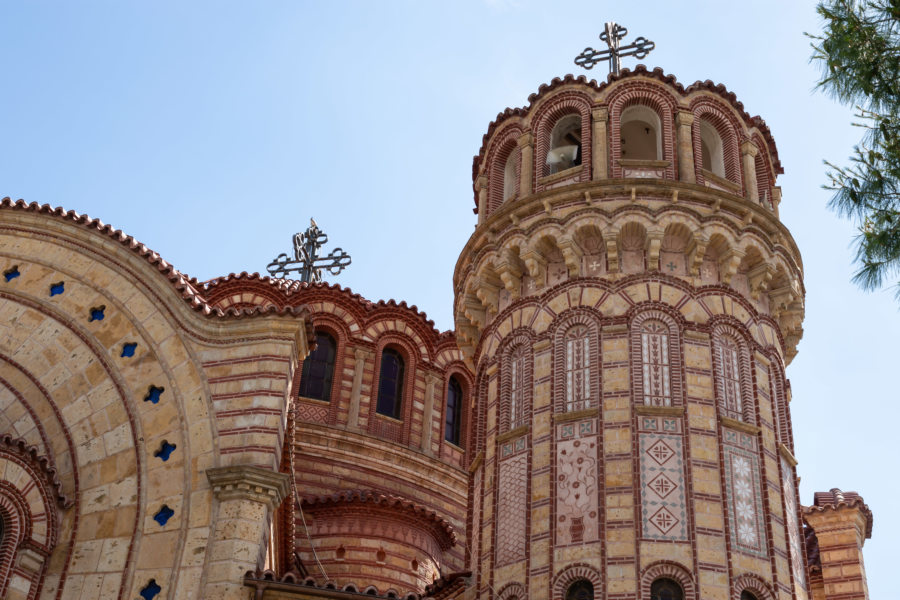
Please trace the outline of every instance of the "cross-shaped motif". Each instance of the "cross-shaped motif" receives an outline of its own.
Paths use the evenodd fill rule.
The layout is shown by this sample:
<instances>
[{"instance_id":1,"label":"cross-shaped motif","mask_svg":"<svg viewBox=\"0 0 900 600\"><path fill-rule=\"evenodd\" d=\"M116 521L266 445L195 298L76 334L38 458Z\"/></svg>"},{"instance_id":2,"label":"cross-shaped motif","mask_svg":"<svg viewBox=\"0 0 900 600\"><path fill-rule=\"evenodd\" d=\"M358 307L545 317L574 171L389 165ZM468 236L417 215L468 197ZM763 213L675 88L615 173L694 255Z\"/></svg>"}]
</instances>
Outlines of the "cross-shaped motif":
<instances>
[{"instance_id":1,"label":"cross-shaped motif","mask_svg":"<svg viewBox=\"0 0 900 600\"><path fill-rule=\"evenodd\" d=\"M310 226L304 233L296 233L293 237L294 255L291 261L284 252L275 258L267 267L267 272L276 277L285 277L291 272L298 272L302 282L320 282L322 278L322 269L328 270L332 275L337 275L351 263L351 256L339 247L334 249L328 256L320 257L319 250L328 240L328 236L319 228L314 219L310 219Z\"/></svg>"},{"instance_id":2,"label":"cross-shaped motif","mask_svg":"<svg viewBox=\"0 0 900 600\"><path fill-rule=\"evenodd\" d=\"M611 74L618 74L620 69L620 58L626 56L633 56L638 59L644 58L649 52L655 48L655 43L643 37L636 38L634 42L628 45L620 47L619 42L627 33L627 29L613 22L607 22L603 33L598 37L609 46L607 50L598 50L588 47L574 60L575 64L589 70L599 62L609 60Z\"/></svg>"},{"instance_id":3,"label":"cross-shaped motif","mask_svg":"<svg viewBox=\"0 0 900 600\"><path fill-rule=\"evenodd\" d=\"M601 265L598 261L594 260L589 264L589 268L592 270L598 270L601 266Z\"/></svg>"},{"instance_id":4,"label":"cross-shaped motif","mask_svg":"<svg viewBox=\"0 0 900 600\"><path fill-rule=\"evenodd\" d=\"M671 272L675 272L673 271L677 269L677 265L673 264L675 263L671 261L666 265L665 265L670 271Z\"/></svg>"}]
</instances>

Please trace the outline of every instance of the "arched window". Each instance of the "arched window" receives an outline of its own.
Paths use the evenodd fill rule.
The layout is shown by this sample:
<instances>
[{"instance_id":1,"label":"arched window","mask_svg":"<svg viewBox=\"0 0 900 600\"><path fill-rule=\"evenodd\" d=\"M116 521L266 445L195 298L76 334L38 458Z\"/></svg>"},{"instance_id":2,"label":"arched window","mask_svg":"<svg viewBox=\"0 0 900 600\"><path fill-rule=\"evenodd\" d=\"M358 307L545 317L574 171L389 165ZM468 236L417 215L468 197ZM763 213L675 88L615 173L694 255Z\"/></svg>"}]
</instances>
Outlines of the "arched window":
<instances>
[{"instance_id":1,"label":"arched window","mask_svg":"<svg viewBox=\"0 0 900 600\"><path fill-rule=\"evenodd\" d=\"M625 109L622 113L620 121L621 125L620 133L621 141L621 158L629 160L662 160L661 126L659 116L653 109L642 105L634 105Z\"/></svg>"},{"instance_id":2,"label":"arched window","mask_svg":"<svg viewBox=\"0 0 900 600\"><path fill-rule=\"evenodd\" d=\"M582 410L589 408L591 403L589 330L585 325L579 325L566 332L565 340L566 364L565 362L566 386L565 409L568 412Z\"/></svg>"},{"instance_id":3,"label":"arched window","mask_svg":"<svg viewBox=\"0 0 900 600\"><path fill-rule=\"evenodd\" d=\"M526 346L519 346L511 354L509 363L510 381L510 394L508 422L510 430L525 425L526 381L525 373L526 365Z\"/></svg>"},{"instance_id":4,"label":"arched window","mask_svg":"<svg viewBox=\"0 0 900 600\"><path fill-rule=\"evenodd\" d=\"M570 585L566 592L565 600L594 600L594 591L592 583L583 579L577 581Z\"/></svg>"},{"instance_id":5,"label":"arched window","mask_svg":"<svg viewBox=\"0 0 900 600\"><path fill-rule=\"evenodd\" d=\"M546 163L549 174L557 173L582 164L581 127L581 116L577 114L572 114L563 117L556 123L551 131L550 142L550 149L547 156Z\"/></svg>"},{"instance_id":6,"label":"arched window","mask_svg":"<svg viewBox=\"0 0 900 600\"><path fill-rule=\"evenodd\" d=\"M684 600L684 594L682 589L676 581L666 578L661 578L654 581L651 586L650 600Z\"/></svg>"},{"instance_id":7,"label":"arched window","mask_svg":"<svg viewBox=\"0 0 900 600\"><path fill-rule=\"evenodd\" d=\"M451 377L449 381L447 393L445 424L445 440L456 445L460 445L461 435L462 407L462 388L455 377Z\"/></svg>"},{"instance_id":8,"label":"arched window","mask_svg":"<svg viewBox=\"0 0 900 600\"><path fill-rule=\"evenodd\" d=\"M719 396L719 403L725 416L738 420L742 420L742 395L740 375L740 348L736 340L732 336L724 335L715 340L716 366L716 383Z\"/></svg>"},{"instance_id":9,"label":"arched window","mask_svg":"<svg viewBox=\"0 0 900 600\"><path fill-rule=\"evenodd\" d=\"M645 405L654 406L671 406L672 401L669 354L669 329L663 322L656 320L648 320L642 325L641 334L642 377L643 389L643 400Z\"/></svg>"},{"instance_id":10,"label":"arched window","mask_svg":"<svg viewBox=\"0 0 900 600\"><path fill-rule=\"evenodd\" d=\"M758 600L758 598L754 594L747 590L745 590L741 592L740 600Z\"/></svg>"},{"instance_id":11,"label":"arched window","mask_svg":"<svg viewBox=\"0 0 900 600\"><path fill-rule=\"evenodd\" d=\"M714 125L705 119L700 119L701 154L702 168L722 178L726 177L723 146L722 138Z\"/></svg>"},{"instance_id":12,"label":"arched window","mask_svg":"<svg viewBox=\"0 0 900 600\"><path fill-rule=\"evenodd\" d=\"M382 352L376 413L397 419L401 416L404 369L404 362L399 352L391 348L387 348Z\"/></svg>"},{"instance_id":13,"label":"arched window","mask_svg":"<svg viewBox=\"0 0 900 600\"><path fill-rule=\"evenodd\" d=\"M516 196L517 190L519 163L519 150L516 148L510 152L505 164L503 174L503 192L502 201L504 202Z\"/></svg>"},{"instance_id":14,"label":"arched window","mask_svg":"<svg viewBox=\"0 0 900 600\"><path fill-rule=\"evenodd\" d=\"M299 392L299 396L324 401L330 400L335 360L336 346L334 339L326 333L316 333L316 349L308 355L303 364Z\"/></svg>"}]
</instances>

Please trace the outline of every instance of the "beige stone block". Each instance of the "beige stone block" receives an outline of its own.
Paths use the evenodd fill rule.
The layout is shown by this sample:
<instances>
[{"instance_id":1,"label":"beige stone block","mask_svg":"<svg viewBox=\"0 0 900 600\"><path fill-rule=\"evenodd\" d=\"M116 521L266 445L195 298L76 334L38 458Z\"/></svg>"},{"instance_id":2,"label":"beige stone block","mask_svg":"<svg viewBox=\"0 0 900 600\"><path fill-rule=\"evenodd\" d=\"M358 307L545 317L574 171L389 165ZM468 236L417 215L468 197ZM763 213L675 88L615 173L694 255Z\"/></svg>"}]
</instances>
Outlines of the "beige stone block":
<instances>
[{"instance_id":1,"label":"beige stone block","mask_svg":"<svg viewBox=\"0 0 900 600\"><path fill-rule=\"evenodd\" d=\"M76 542L72 554L71 568L70 569L72 573L96 573L104 541L95 539Z\"/></svg>"},{"instance_id":2,"label":"beige stone block","mask_svg":"<svg viewBox=\"0 0 900 600\"><path fill-rule=\"evenodd\" d=\"M102 573L110 572L115 573L121 573L125 566L131 538L123 537L121 538L111 538L103 540L103 544L97 570Z\"/></svg>"}]
</instances>

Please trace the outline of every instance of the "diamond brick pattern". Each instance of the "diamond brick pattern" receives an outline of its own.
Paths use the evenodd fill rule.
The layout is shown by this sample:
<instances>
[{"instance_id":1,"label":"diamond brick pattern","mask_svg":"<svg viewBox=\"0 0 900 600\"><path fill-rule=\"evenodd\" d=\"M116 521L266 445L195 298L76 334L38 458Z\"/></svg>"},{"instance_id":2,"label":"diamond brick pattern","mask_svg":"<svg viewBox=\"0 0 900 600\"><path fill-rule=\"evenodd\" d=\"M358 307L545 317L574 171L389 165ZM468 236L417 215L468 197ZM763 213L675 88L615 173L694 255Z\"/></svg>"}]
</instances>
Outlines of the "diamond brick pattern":
<instances>
[{"instance_id":1,"label":"diamond brick pattern","mask_svg":"<svg viewBox=\"0 0 900 600\"><path fill-rule=\"evenodd\" d=\"M680 419L665 417L641 417L639 438L640 450L642 537L649 539L683 541L688 539L686 494L685 489L683 445Z\"/></svg>"}]
</instances>

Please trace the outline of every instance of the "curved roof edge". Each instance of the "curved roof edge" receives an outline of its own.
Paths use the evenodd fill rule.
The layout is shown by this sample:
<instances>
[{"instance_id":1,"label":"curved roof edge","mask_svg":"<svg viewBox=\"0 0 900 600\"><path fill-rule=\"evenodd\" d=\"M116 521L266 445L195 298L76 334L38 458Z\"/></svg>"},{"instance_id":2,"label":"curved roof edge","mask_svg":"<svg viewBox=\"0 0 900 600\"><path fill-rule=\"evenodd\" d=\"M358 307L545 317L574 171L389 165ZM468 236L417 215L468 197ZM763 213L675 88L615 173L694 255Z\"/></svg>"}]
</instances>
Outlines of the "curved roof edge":
<instances>
[{"instance_id":1,"label":"curved roof edge","mask_svg":"<svg viewBox=\"0 0 900 600\"><path fill-rule=\"evenodd\" d=\"M399 509L436 526L444 535L446 539L440 541L445 550L456 544L458 537L452 525L445 519L439 516L436 512L405 498L372 490L346 490L328 495L301 498L301 504L308 509L325 508L343 504L357 503L362 504L368 503L373 505Z\"/></svg>"},{"instance_id":2,"label":"curved roof edge","mask_svg":"<svg viewBox=\"0 0 900 600\"><path fill-rule=\"evenodd\" d=\"M254 286L256 290L266 294L270 300L280 307L292 306L298 303L306 303L314 301L309 297L317 292L334 293L339 294L356 305L364 312L371 313L381 309L399 309L405 311L427 329L431 331L437 344L455 340L455 333L451 330L442 332L437 329L433 320L429 319L426 313L414 305L408 305L405 301L387 300L372 301L353 291L340 285L326 282L310 283L287 279L274 278L256 273L242 272L238 274L233 273L203 282L192 279L191 283L204 293L210 304L214 306L225 297L245 289L252 291L248 286Z\"/></svg>"},{"instance_id":3,"label":"curved roof edge","mask_svg":"<svg viewBox=\"0 0 900 600\"><path fill-rule=\"evenodd\" d=\"M21 199L14 201L5 196L0 202L0 210L20 211L43 215L69 222L105 236L119 243L144 259L170 282L174 289L193 310L207 317L235 319L255 317L262 315L285 315L308 318L309 312L305 306L278 306L270 304L250 307L221 309L210 304L200 291L196 279L190 278L178 270L157 253L131 236L97 219L75 211L34 202L28 203ZM308 325L308 334L313 333Z\"/></svg>"}]
</instances>

